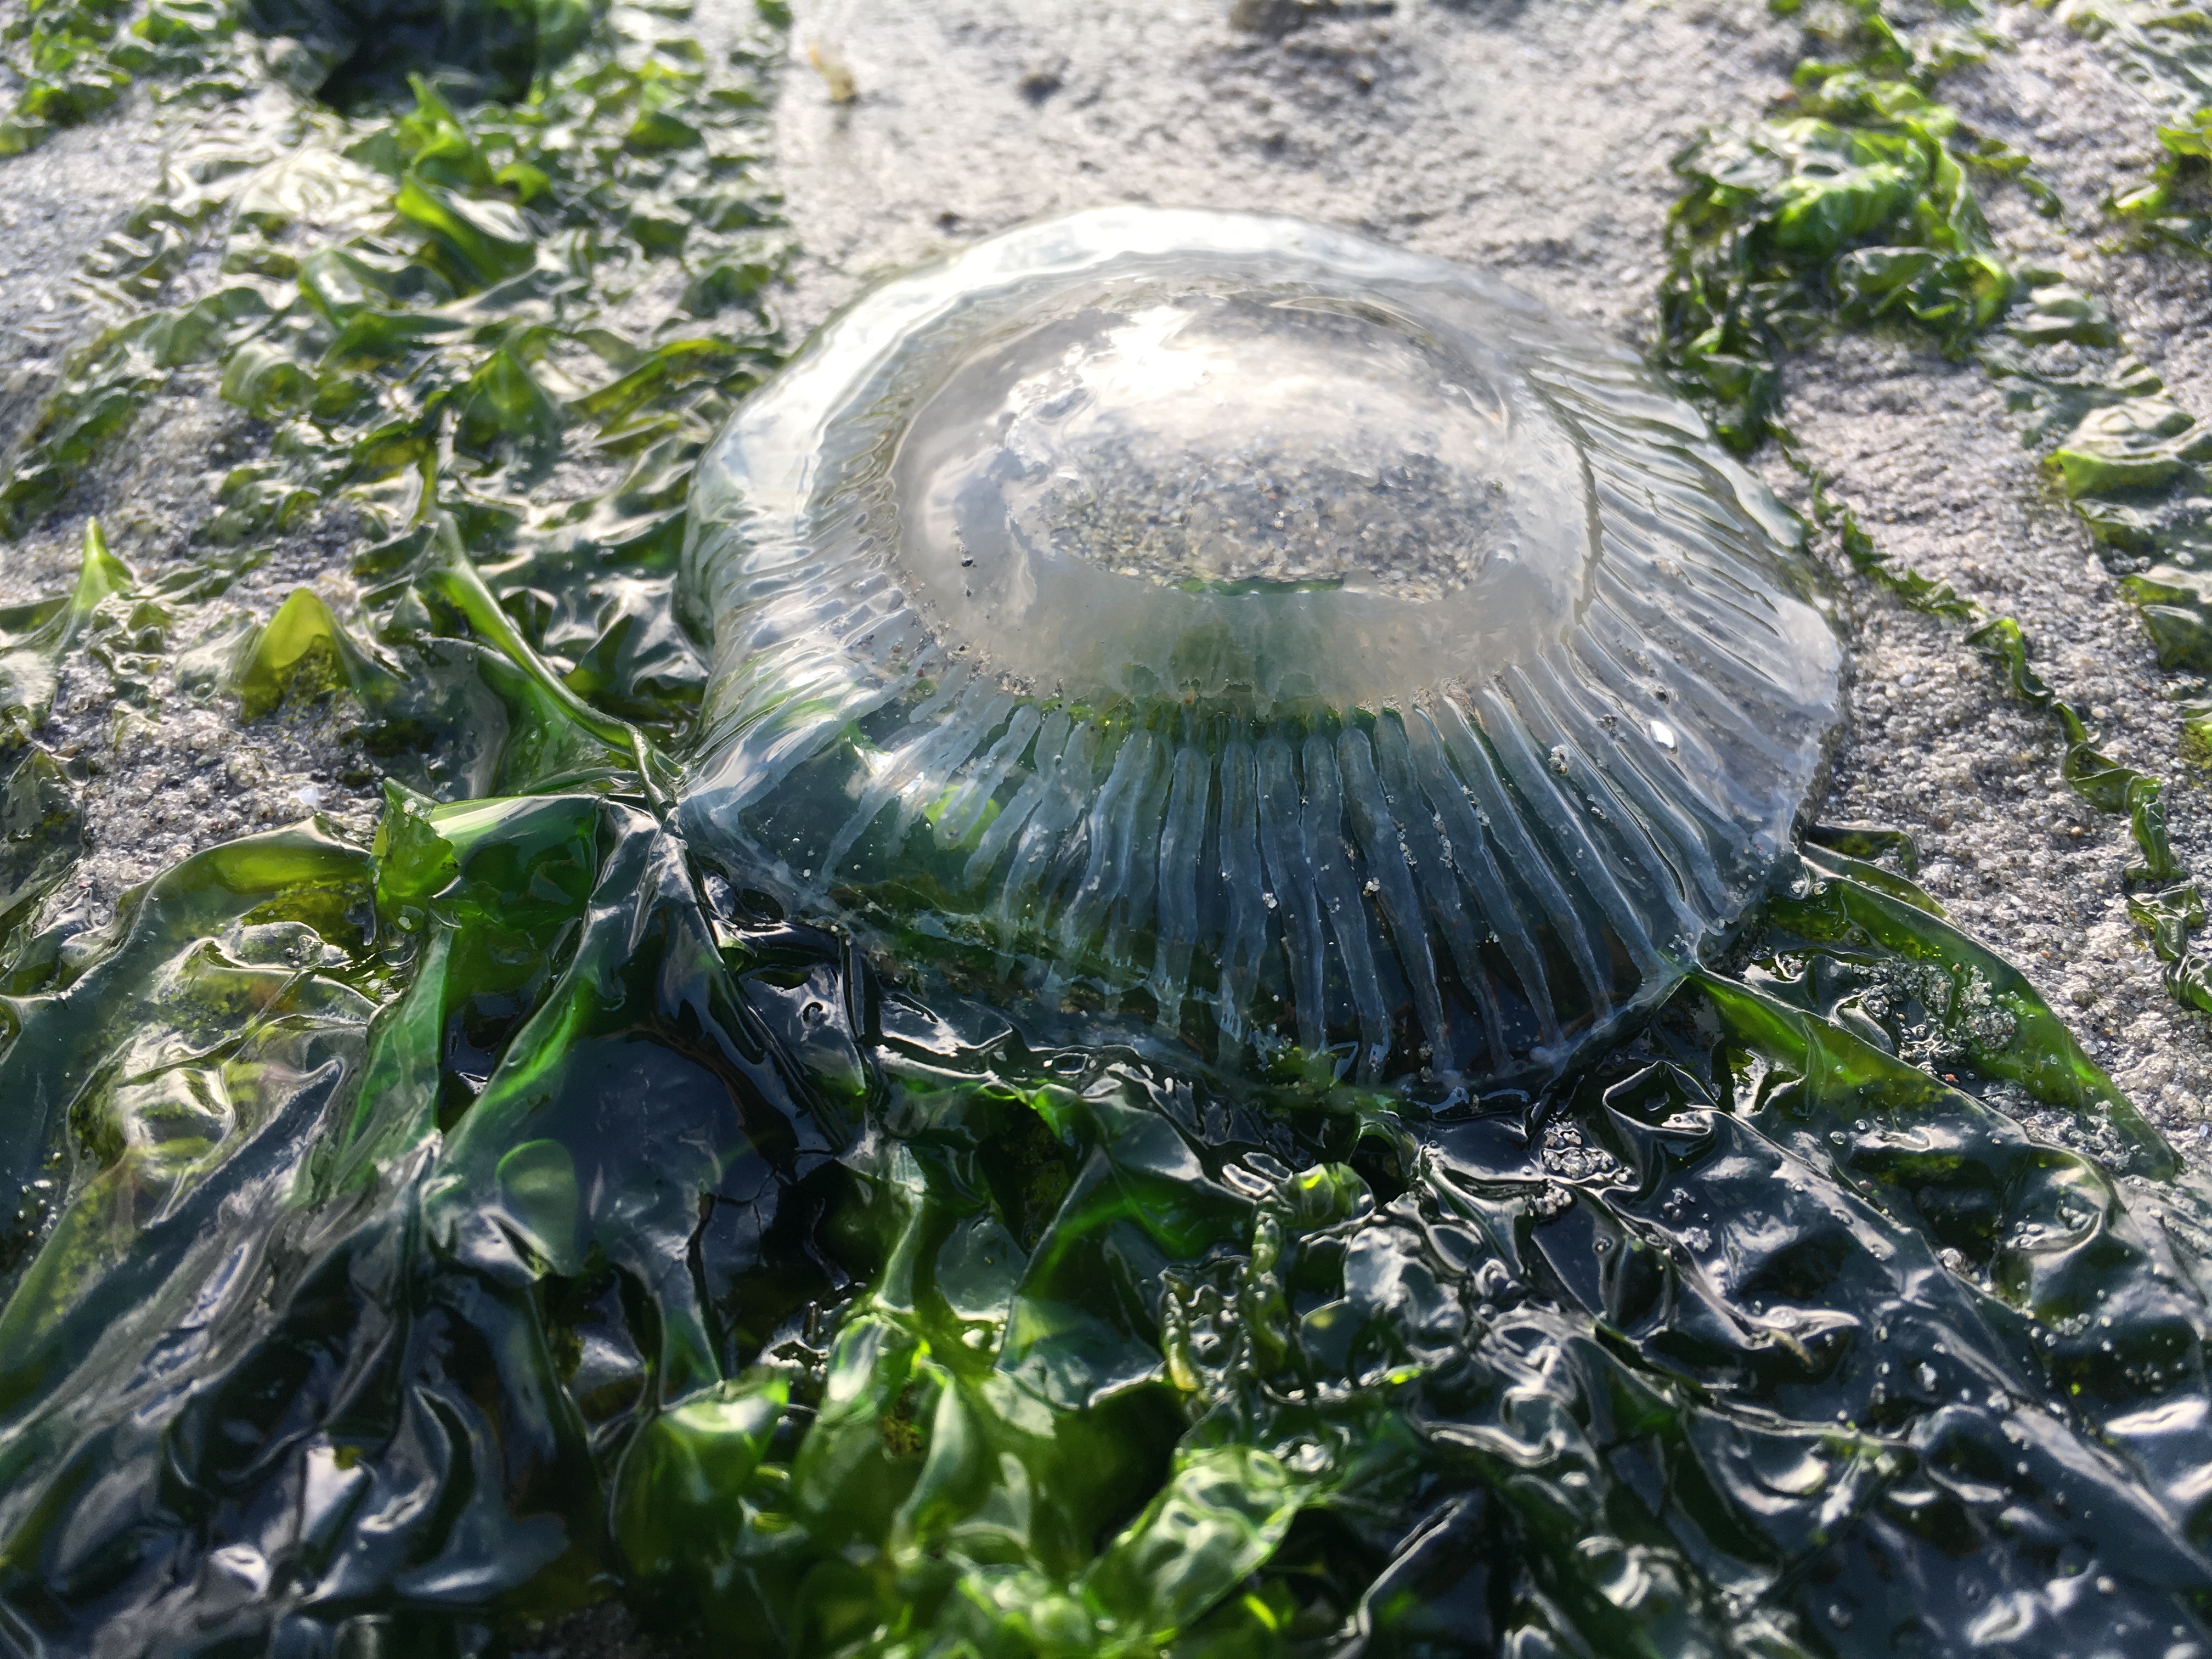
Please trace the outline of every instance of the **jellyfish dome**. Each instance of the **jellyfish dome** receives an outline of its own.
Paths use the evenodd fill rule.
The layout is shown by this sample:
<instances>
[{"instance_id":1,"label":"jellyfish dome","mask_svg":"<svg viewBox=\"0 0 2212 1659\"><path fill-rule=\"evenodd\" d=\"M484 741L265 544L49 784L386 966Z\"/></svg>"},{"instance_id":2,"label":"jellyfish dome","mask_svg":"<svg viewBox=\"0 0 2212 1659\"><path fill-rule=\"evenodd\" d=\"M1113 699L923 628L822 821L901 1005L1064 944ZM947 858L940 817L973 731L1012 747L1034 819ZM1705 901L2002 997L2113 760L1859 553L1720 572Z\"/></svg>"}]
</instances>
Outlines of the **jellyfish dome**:
<instances>
[{"instance_id":1,"label":"jellyfish dome","mask_svg":"<svg viewBox=\"0 0 2212 1659\"><path fill-rule=\"evenodd\" d=\"M1758 896L1816 781L1839 710L1840 648L1797 557L1795 523L1634 357L1477 270L1281 216L1121 207L1027 226L874 289L832 320L718 435L695 483L683 584L688 620L713 647L714 674L679 811L695 848L787 907L838 919L884 957L1036 1017L1117 1021L1248 1073L1293 1044L1374 1079L1406 1074L1477 1083L1540 1078L1674 982Z\"/></svg>"}]
</instances>

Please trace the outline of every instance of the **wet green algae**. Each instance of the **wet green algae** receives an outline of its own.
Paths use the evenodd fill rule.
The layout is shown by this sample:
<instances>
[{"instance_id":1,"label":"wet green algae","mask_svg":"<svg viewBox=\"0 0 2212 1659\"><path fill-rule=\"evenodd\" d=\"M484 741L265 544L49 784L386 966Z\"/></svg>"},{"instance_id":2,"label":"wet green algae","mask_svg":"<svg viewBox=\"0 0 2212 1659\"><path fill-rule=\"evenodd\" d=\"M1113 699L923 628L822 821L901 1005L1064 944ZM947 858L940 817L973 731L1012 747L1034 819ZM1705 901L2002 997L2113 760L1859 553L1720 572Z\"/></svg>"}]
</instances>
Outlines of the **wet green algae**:
<instances>
[{"instance_id":1,"label":"wet green algae","mask_svg":"<svg viewBox=\"0 0 2212 1659\"><path fill-rule=\"evenodd\" d=\"M665 602L687 466L723 408L774 361L766 200L744 166L753 87L647 14L614 12L517 105L458 102L426 81L389 114L300 111L280 156L192 179L106 276L135 301L77 359L8 480L17 525L47 511L186 362L274 428L177 575L143 583L91 533L74 593L0 618L13 775L0 810L6 1241L0 1260L0 1641L169 1651L490 1652L566 1609L619 1594L651 1621L799 1654L1260 1654L1282 1651L1873 1654L2008 1640L2023 1651L2188 1651L2212 1605L2204 1459L2207 1198L2014 969L1953 929L1863 831L1817 832L1737 955L1686 983L1638 1037L1541 1097L1429 1102L1349 1089L1327 1054L1240 1088L1110 1048L1041 1050L989 1010L920 994L694 860L663 817L697 667ZM36 926L71 856L75 781L39 738L60 661L94 653L122 686L158 652L198 655L179 680L261 714L319 700L353 710L389 802L371 848L312 822L200 852L132 894L96 933ZM258 631L170 635L303 517L339 501L367 523L358 616L303 591ZM2069 775L2160 848L2153 781L2100 761L2075 729ZM2022 696L2050 704L2018 632L1893 572L1905 597L1971 623ZM693 327L623 332L619 294L674 263ZM527 493L584 455L619 480L545 509ZM223 252L213 286L179 296L171 236ZM2073 1121L2070 1144L2018 1127L2037 1111Z\"/></svg>"},{"instance_id":2,"label":"wet green algae","mask_svg":"<svg viewBox=\"0 0 2212 1659\"><path fill-rule=\"evenodd\" d=\"M1112 1050L1037 1052L983 1011L925 1006L812 930L727 915L635 790L434 805L398 796L373 850L302 825L202 853L137 894L105 938L15 981L8 1082L47 1108L11 1120L9 1168L40 1167L68 1194L0 1318L9 1492L5 1593L50 1632L191 1616L209 1647L269 1626L470 1651L493 1629L626 1585L645 1610L803 1652L1292 1650L1364 1620L1404 1651L1485 1651L1516 1630L1602 1652L1834 1652L1834 1634L1909 1623L1891 1574L1942 1581L1966 1559L1990 1581L1937 1612L2094 1571L2121 1585L2089 1611L2147 1640L2203 1588L2197 1555L2164 1510L2200 1474L2148 1407L2202 1398L2201 1306L2190 1267L2211 1218L2193 1188L2106 1172L2162 1152L2017 975L1942 923L1905 881L1832 853L1813 854L1748 960L1695 981L1645 1036L1554 1097L1425 1115L1401 1101L1307 1085L1231 1098ZM273 1597L162 1596L174 1560L221 1542L284 1570ZM2106 1123L2103 1158L2033 1142L1982 1098L2000 1080ZM340 1489L310 1534L294 1497L319 1469ZM149 1510L116 1477L159 1465L161 1500Z\"/></svg>"},{"instance_id":3,"label":"wet green algae","mask_svg":"<svg viewBox=\"0 0 2212 1659\"><path fill-rule=\"evenodd\" d=\"M599 7L591 0L495 0L476 6L438 4L435 0L243 0L234 7L217 0L28 0L0 33L19 86L13 107L0 123L0 157L33 149L58 130L82 124L109 110L136 85L163 102L218 106L273 76L343 108L403 92L410 73L428 69L471 94L512 100L526 96L540 70L558 64L586 38Z\"/></svg>"},{"instance_id":4,"label":"wet green algae","mask_svg":"<svg viewBox=\"0 0 2212 1659\"><path fill-rule=\"evenodd\" d=\"M2161 666L2212 671L2212 436L2125 346L2106 306L2053 270L2009 263L1990 231L1975 191L2009 182L2054 216L2060 204L2026 155L1971 130L1937 95L1942 79L2006 46L1972 3L1923 8L1860 3L1772 9L1804 20L1803 48L1786 107L1766 118L1703 134L1674 161L1686 189L1669 221L1669 266L1662 284L1659 357L1711 412L1723 439L1747 452L1771 438L1805 480L1814 520L1854 569L1912 609L1958 626L2014 696L2051 714L2063 748L2062 777L2099 811L2127 814L2138 858L2124 872L2130 914L2165 967L2166 988L2185 1005L2212 1012L2212 962L2191 942L2204 915L2202 895L2166 836L2162 781L2100 754L2082 709L2057 697L2030 666L2031 644L2019 626L1886 556L1789 434L1780 410L1786 356L1828 327L1903 329L1953 357L1974 359L2002 386L2027 444L2044 450L2046 471L2136 604ZM2203 95L2202 14L2123 5L2060 9L2069 24L2120 52L2127 65L2173 102ZM2142 221L2148 198L2136 190L2108 204L2126 220ZM2194 734L2212 704L2181 710Z\"/></svg>"}]
</instances>

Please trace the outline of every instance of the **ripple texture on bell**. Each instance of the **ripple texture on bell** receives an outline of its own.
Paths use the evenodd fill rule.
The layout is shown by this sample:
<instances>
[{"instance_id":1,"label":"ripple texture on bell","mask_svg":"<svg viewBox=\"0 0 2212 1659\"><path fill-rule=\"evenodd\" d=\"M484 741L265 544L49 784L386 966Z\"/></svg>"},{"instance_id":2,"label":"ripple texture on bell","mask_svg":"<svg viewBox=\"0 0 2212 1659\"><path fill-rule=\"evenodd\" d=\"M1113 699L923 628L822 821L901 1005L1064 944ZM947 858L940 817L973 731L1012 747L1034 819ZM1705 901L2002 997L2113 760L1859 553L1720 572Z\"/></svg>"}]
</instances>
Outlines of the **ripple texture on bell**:
<instances>
[{"instance_id":1,"label":"ripple texture on bell","mask_svg":"<svg viewBox=\"0 0 2212 1659\"><path fill-rule=\"evenodd\" d=\"M716 439L697 475L684 580L688 617L714 648L714 674L680 812L693 844L787 906L841 918L877 951L1002 1002L1142 1024L1248 1071L1288 1044L1345 1054L1364 1079L1410 1072L1480 1083L1541 1076L1667 987L1754 901L1814 783L1839 712L1840 650L1797 556L1795 523L1627 350L1572 327L1484 273L1279 217L1125 207L1018 228L869 292L830 323Z\"/></svg>"}]
</instances>

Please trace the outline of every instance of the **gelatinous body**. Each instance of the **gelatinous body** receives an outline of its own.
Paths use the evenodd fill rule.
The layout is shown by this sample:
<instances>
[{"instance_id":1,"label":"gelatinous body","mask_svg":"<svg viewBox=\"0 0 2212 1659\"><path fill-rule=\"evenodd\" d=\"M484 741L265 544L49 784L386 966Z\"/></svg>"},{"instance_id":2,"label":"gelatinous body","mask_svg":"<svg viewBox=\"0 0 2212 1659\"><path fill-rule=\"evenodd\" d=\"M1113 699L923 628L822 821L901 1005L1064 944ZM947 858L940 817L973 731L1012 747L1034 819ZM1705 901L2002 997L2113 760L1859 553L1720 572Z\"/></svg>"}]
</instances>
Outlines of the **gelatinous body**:
<instances>
[{"instance_id":1,"label":"gelatinous body","mask_svg":"<svg viewBox=\"0 0 2212 1659\"><path fill-rule=\"evenodd\" d=\"M695 846L790 906L837 914L875 946L1001 1000L1164 1027L1233 1068L1280 1048L1350 1046L1364 1077L1408 1070L1480 1080L1539 1074L1669 983L1754 899L1813 785L1838 711L1839 647L1796 568L1788 518L1633 358L1474 270L1282 218L1130 208L1091 212L1015 231L866 295L740 412L708 453L695 487L684 599L716 661L681 818Z\"/></svg>"}]
</instances>

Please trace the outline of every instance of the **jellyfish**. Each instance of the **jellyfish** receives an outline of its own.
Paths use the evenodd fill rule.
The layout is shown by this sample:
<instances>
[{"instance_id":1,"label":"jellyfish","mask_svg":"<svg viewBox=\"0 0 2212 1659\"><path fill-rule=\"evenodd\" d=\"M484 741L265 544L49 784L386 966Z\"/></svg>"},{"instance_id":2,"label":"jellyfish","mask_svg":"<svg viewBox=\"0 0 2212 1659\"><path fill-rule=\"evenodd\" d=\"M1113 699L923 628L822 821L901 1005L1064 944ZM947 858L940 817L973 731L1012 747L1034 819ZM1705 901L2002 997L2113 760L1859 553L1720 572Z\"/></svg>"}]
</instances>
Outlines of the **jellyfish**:
<instances>
[{"instance_id":1,"label":"jellyfish","mask_svg":"<svg viewBox=\"0 0 2212 1659\"><path fill-rule=\"evenodd\" d=\"M680 592L714 668L678 810L686 838L747 891L844 926L882 961L1053 1029L1120 1030L1248 1076L1308 1056L1364 1082L1418 1078L1462 1088L1539 1081L1662 997L1756 904L1819 781L1840 711L1841 651L1793 519L1632 355L1476 270L1285 216L1122 206L1027 225L874 288L830 321L710 444L694 482Z\"/></svg>"}]
</instances>

